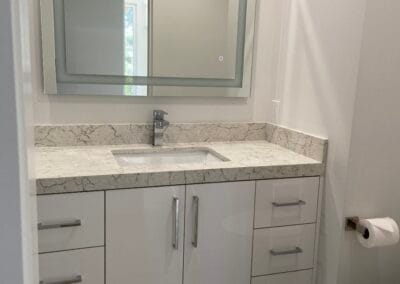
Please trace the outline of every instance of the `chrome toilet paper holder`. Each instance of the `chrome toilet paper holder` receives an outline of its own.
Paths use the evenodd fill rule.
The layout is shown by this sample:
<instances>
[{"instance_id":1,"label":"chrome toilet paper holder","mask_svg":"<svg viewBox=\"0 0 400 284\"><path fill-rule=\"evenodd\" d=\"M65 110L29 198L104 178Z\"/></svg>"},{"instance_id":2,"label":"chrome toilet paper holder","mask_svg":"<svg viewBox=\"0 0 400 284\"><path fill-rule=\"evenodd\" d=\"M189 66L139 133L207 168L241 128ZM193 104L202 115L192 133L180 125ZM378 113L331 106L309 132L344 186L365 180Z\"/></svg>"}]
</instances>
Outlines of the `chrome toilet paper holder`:
<instances>
[{"instance_id":1,"label":"chrome toilet paper holder","mask_svg":"<svg viewBox=\"0 0 400 284\"><path fill-rule=\"evenodd\" d=\"M358 217L347 217L346 219L346 223L345 230L348 231L355 231L359 233L366 239L368 239L370 234L368 229L364 226L360 224L360 218Z\"/></svg>"}]
</instances>

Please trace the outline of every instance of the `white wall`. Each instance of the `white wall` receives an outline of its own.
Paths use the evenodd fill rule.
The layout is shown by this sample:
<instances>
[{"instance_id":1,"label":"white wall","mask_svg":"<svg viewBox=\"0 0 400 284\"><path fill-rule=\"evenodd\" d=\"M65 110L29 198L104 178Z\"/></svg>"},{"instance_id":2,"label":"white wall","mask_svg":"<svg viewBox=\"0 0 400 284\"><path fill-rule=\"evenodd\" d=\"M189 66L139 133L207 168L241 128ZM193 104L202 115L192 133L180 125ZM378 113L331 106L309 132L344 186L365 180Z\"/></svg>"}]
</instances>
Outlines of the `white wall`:
<instances>
[{"instance_id":1,"label":"white wall","mask_svg":"<svg viewBox=\"0 0 400 284\"><path fill-rule=\"evenodd\" d=\"M0 249L0 274L6 283L23 283L23 259L22 234L19 173L20 172L18 154L17 125L15 113L15 106L16 104L14 95L15 91L13 82L14 78L13 69L12 31L11 24L11 12L10 1L0 1L0 37L2 40L0 47L0 60L1 64L0 75L1 94L0 99L0 128L2 132L0 139L1 148L0 149L0 189L1 193L0 204L0 230L1 234Z\"/></svg>"},{"instance_id":2,"label":"white wall","mask_svg":"<svg viewBox=\"0 0 400 284\"><path fill-rule=\"evenodd\" d=\"M254 80L252 95L249 99L236 98L146 98L71 96L46 96L42 94L41 63L39 17L39 0L32 0L35 10L35 19L32 27L36 40L34 44L34 53L33 64L36 69L34 82L36 93L34 105L36 124L85 123L128 122L149 122L151 118L151 111L156 108L162 108L170 113L168 119L173 122L222 121L266 121L267 115L265 108L267 104L267 93L274 83L270 76L271 70L266 70L265 66L272 66L276 52L273 42L276 32L274 26L264 24L271 22L277 14L274 5L265 0L260 0L258 12L263 17L258 17L258 37L256 49Z\"/></svg>"},{"instance_id":3,"label":"white wall","mask_svg":"<svg viewBox=\"0 0 400 284\"><path fill-rule=\"evenodd\" d=\"M37 259L36 251L37 243L35 235L36 212L33 178L31 174L31 158L30 151L33 147L32 135L29 135L31 127L26 122L30 112L31 100L29 52L29 40L27 36L28 2L24 0L17 1L1 0L0 5L0 91L0 188L0 267L1 283L25 284L38 283L37 272Z\"/></svg>"},{"instance_id":4,"label":"white wall","mask_svg":"<svg viewBox=\"0 0 400 284\"><path fill-rule=\"evenodd\" d=\"M399 196L396 185L400 184L398 172L400 159L398 148L399 134L392 129L399 129L399 65L400 36L398 27L400 23L398 15L400 3L394 0L373 1L369 0L259 0L253 96L249 99L199 98L131 98L47 96L40 94L40 43L36 41L36 51L35 65L37 69L36 85L38 90L35 105L35 123L129 122L142 122L151 120L151 109L162 108L170 112L170 121L270 121L301 130L328 137L330 141L326 179L319 261L319 283L333 284L338 283L396 283L400 277L397 267L399 262L400 247L367 251L360 248L353 240L352 236L343 232L344 215L379 216L391 215L400 221ZM363 39L365 10L366 14L364 44ZM34 28L38 36L38 24Z\"/></svg>"},{"instance_id":5,"label":"white wall","mask_svg":"<svg viewBox=\"0 0 400 284\"><path fill-rule=\"evenodd\" d=\"M367 250L355 242L355 233L344 233L344 217L356 215L363 217L391 216L400 223L399 191L400 177L399 172L400 166L399 135L400 123L400 79L400 29L400 2L393 0L376 1L370 0L342 1L311 0L287 0L284 11L287 15L282 41L276 92L269 92L268 119L287 126L329 137L329 148L319 260L319 283L346 284L358 283L369 284L399 283L400 245L393 247ZM271 100L280 100L279 107Z\"/></svg>"},{"instance_id":6,"label":"white wall","mask_svg":"<svg viewBox=\"0 0 400 284\"><path fill-rule=\"evenodd\" d=\"M170 121L270 121L301 130L328 137L330 142L326 180L319 261L319 283L333 284L338 283L396 283L400 277L398 270L400 247L375 250L365 250L360 248L352 236L343 232L344 215L379 216L393 216L400 222L399 193L396 185L400 184L398 172L400 160L398 147L399 135L394 129L400 129L399 102L400 47L399 19L400 4L395 0L374 1L370 0L259 0L258 17L253 95L250 99L152 98L59 97L47 97L38 92L36 99L36 123L124 122L131 121L141 122L151 120L150 111L154 108L163 108L170 112ZM39 75L40 70L39 45L37 41L36 46L36 64ZM366 12L365 35L363 40L365 10Z\"/></svg>"},{"instance_id":7,"label":"white wall","mask_svg":"<svg viewBox=\"0 0 400 284\"><path fill-rule=\"evenodd\" d=\"M360 69L357 96L355 107L351 146L350 151L348 186L345 211L348 216L357 215L363 217L382 217L391 216L400 224L400 153L399 145L400 139L400 51L400 2L395 0L385 0L379 1L367 0L367 6L363 45L361 53ZM354 233L347 233L345 245L342 250L343 276L343 283L383 284L400 282L400 244L391 247L375 249L364 249L355 241Z\"/></svg>"},{"instance_id":8,"label":"white wall","mask_svg":"<svg viewBox=\"0 0 400 284\"><path fill-rule=\"evenodd\" d=\"M358 67L362 37L365 6L365 0L355 0L351 1L343 0L286 0L281 2L283 14L282 37L276 91L269 93L267 108L267 119L283 125L330 138L327 170L325 182L325 190L319 260L319 283L342 283L337 282L343 233L344 204L354 105L356 94ZM280 106L272 102L272 100L280 100Z\"/></svg>"}]
</instances>

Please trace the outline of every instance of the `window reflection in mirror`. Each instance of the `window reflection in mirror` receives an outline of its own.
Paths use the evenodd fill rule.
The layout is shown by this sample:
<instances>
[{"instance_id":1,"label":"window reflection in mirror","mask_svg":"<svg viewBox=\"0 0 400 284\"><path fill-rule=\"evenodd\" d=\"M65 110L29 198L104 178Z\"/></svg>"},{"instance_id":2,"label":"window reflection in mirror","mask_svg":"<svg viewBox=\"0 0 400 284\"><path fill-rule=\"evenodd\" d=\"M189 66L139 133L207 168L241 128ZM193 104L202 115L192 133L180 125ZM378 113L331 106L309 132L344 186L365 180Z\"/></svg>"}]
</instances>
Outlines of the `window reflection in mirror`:
<instances>
[{"instance_id":1,"label":"window reflection in mirror","mask_svg":"<svg viewBox=\"0 0 400 284\"><path fill-rule=\"evenodd\" d=\"M148 72L147 68L148 62L147 60L148 56L148 5L147 0L125 0L124 15L124 76L146 76ZM147 96L147 86L131 85L124 85L124 95L129 96Z\"/></svg>"}]
</instances>

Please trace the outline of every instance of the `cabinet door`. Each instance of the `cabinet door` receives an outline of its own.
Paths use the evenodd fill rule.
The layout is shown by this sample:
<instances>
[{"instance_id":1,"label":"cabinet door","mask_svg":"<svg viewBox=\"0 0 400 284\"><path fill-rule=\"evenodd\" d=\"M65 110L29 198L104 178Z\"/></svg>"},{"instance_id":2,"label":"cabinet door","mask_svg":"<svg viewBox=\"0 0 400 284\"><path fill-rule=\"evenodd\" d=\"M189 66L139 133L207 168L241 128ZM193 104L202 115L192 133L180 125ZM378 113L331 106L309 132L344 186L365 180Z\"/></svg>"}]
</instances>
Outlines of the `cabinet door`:
<instances>
[{"instance_id":1,"label":"cabinet door","mask_svg":"<svg viewBox=\"0 0 400 284\"><path fill-rule=\"evenodd\" d=\"M237 182L235 183L228 183L193 185L187 187L186 206L184 284L250 284L251 266L252 242L255 182Z\"/></svg>"},{"instance_id":2,"label":"cabinet door","mask_svg":"<svg viewBox=\"0 0 400 284\"><path fill-rule=\"evenodd\" d=\"M106 279L108 284L125 283L153 284L158 283L173 284L182 283L183 255L184 212L185 192L184 187L166 187L112 191L107 192L106 198Z\"/></svg>"}]
</instances>

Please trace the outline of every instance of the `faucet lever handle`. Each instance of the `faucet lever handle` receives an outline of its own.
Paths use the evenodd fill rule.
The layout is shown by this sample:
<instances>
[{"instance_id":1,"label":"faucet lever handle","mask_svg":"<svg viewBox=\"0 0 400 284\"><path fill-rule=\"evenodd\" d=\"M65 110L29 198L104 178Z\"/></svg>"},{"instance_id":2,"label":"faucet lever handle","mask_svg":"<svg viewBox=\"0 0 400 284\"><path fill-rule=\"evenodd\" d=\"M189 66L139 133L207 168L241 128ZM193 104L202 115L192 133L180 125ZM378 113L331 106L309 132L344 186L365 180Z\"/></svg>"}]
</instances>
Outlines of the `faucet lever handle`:
<instances>
[{"instance_id":1,"label":"faucet lever handle","mask_svg":"<svg viewBox=\"0 0 400 284\"><path fill-rule=\"evenodd\" d=\"M153 116L155 120L164 120L164 116L167 115L168 115L168 113L162 110L154 110L153 112Z\"/></svg>"}]
</instances>

